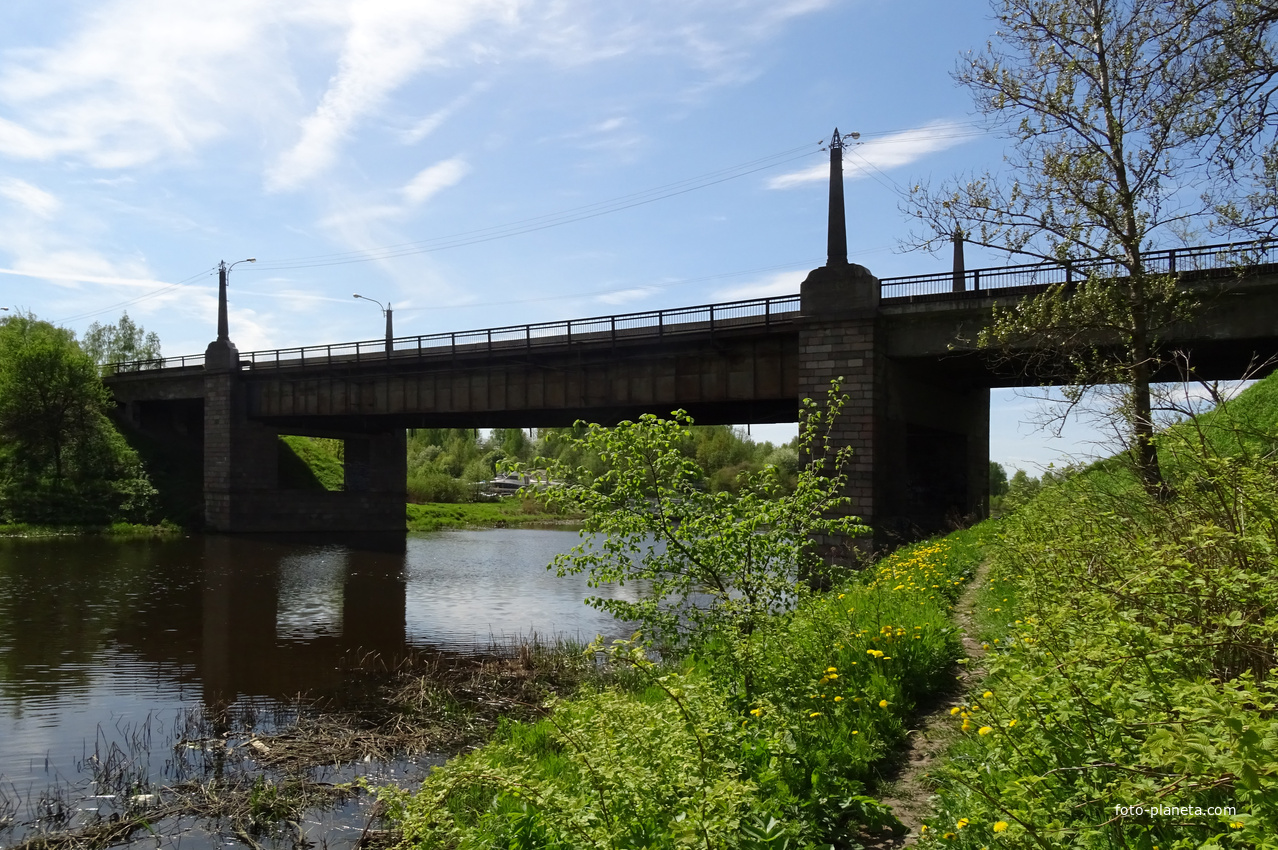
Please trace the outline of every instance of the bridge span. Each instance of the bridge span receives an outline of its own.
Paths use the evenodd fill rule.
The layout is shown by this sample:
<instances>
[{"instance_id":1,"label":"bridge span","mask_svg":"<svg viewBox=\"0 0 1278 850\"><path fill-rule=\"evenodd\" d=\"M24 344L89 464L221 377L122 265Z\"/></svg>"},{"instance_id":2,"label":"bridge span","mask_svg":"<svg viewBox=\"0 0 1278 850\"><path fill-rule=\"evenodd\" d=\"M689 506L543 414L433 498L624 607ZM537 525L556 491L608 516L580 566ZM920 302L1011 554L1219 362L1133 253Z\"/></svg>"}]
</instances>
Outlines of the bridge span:
<instances>
[{"instance_id":1,"label":"bridge span","mask_svg":"<svg viewBox=\"0 0 1278 850\"><path fill-rule=\"evenodd\" d=\"M835 442L855 448L848 490L853 509L883 538L936 530L956 519L986 514L990 388L1041 382L1038 377L1001 369L973 343L994 311L1044 287L1085 277L1094 267L1035 264L878 280L865 268L847 262L840 189L831 181L830 262L808 274L799 295L563 321L307 347L239 352L226 334L224 289L219 337L203 355L119 364L106 380L126 420L142 430L179 436L199 445L203 455L204 517L208 529L222 531L403 530L406 470L405 429L417 427L553 427L583 419L606 423L684 408L701 424L796 422L801 398L823 398L831 380L840 377L849 400L835 429ZM1278 242L1168 250L1147 256L1152 270L1176 275L1203 303L1194 321L1167 334L1166 345L1190 352L1198 376L1231 378L1278 353ZM345 440L345 489L339 493L282 489L277 456L281 433L333 437Z\"/></svg>"}]
</instances>

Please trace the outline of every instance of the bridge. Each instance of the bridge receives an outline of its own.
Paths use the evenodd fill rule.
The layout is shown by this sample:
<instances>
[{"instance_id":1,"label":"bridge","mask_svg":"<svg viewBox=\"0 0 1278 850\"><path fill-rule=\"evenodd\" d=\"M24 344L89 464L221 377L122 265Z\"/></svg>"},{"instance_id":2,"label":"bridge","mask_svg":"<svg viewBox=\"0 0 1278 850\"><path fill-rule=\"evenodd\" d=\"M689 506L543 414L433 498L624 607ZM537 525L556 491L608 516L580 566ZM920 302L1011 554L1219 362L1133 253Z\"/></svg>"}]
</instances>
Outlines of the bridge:
<instances>
[{"instance_id":1,"label":"bridge","mask_svg":"<svg viewBox=\"0 0 1278 850\"><path fill-rule=\"evenodd\" d=\"M848 489L853 511L884 537L937 530L956 518L985 515L988 505L989 390L1039 381L1020 372L1001 370L974 345L994 310L1047 287L1109 270L1088 265L1032 264L966 271L959 259L951 273L880 279L847 260L838 148L831 150L830 262L809 274L797 295L554 322L240 353L227 334L223 280L218 338L203 355L116 364L107 379L125 420L146 431L178 435L202 447L204 471L204 517L208 529L225 532L403 530L406 470L405 429L419 427L555 427L582 419L606 423L685 408L701 424L797 422L801 398L823 398L831 380L840 376L849 401L834 431L835 443L855 448ZM1252 362L1278 354L1278 242L1179 249L1146 255L1151 271L1172 274L1198 294L1203 306L1194 321L1167 334L1165 344L1191 352L1197 376L1240 377ZM329 437L345 440L345 489L337 493L282 488L277 457L281 433Z\"/></svg>"}]
</instances>

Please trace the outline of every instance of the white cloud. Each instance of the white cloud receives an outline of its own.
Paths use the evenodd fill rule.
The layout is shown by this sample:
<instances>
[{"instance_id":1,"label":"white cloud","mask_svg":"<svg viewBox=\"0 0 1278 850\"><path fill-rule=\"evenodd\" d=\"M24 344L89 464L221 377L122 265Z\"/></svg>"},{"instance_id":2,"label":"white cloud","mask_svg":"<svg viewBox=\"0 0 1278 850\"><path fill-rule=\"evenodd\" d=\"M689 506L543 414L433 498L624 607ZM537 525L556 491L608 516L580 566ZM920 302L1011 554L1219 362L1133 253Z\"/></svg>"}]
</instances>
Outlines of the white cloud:
<instances>
[{"instance_id":1,"label":"white cloud","mask_svg":"<svg viewBox=\"0 0 1278 850\"><path fill-rule=\"evenodd\" d=\"M754 282L734 287L717 290L712 297L717 301L725 301L772 297L798 293L800 285L808 274L808 270L797 270L776 273Z\"/></svg>"},{"instance_id":2,"label":"white cloud","mask_svg":"<svg viewBox=\"0 0 1278 850\"><path fill-rule=\"evenodd\" d=\"M489 88L489 84L482 81L471 86L469 90L454 99L441 108L414 123L408 130L404 131L401 137L402 142L409 145L418 143L433 133L449 119L472 100L479 93Z\"/></svg>"},{"instance_id":3,"label":"white cloud","mask_svg":"<svg viewBox=\"0 0 1278 850\"><path fill-rule=\"evenodd\" d=\"M930 154L950 148L969 140L973 135L970 125L948 120L936 120L922 127L892 134L858 143L850 142L843 159L845 180L866 177L870 169L886 170L910 164ZM815 182L826 182L829 178L829 162L822 162L807 168L774 177L768 181L768 189L784 189Z\"/></svg>"},{"instance_id":4,"label":"white cloud","mask_svg":"<svg viewBox=\"0 0 1278 850\"><path fill-rule=\"evenodd\" d=\"M435 164L422 170L401 189L405 202L411 206L419 206L442 190L458 183L469 173L470 167L466 161L459 156Z\"/></svg>"},{"instance_id":5,"label":"white cloud","mask_svg":"<svg viewBox=\"0 0 1278 850\"><path fill-rule=\"evenodd\" d=\"M9 268L0 268L0 274L39 279L61 283L96 283L122 287L143 288L152 288L176 285L150 278L123 277L115 275L97 273L76 269L86 267L95 268L99 271L110 265L96 255L62 256L66 264L41 267Z\"/></svg>"},{"instance_id":6,"label":"white cloud","mask_svg":"<svg viewBox=\"0 0 1278 850\"><path fill-rule=\"evenodd\" d=\"M621 305L636 302L650 297L659 290L648 287L639 287L602 294L596 297L596 301L610 305Z\"/></svg>"},{"instance_id":7,"label":"white cloud","mask_svg":"<svg viewBox=\"0 0 1278 850\"><path fill-rule=\"evenodd\" d=\"M188 154L204 143L224 133L227 123L251 110L246 101L269 107L270 93L280 76L269 57L277 54L266 42L265 32L273 16L254 0L226 0L209 4L174 3L163 0L118 0L100 5L80 20L77 32L56 46L10 52L0 73L0 102L8 108L9 118L0 121L0 152L19 159L47 160L70 157L100 168L123 168L141 165L166 156Z\"/></svg>"},{"instance_id":8,"label":"white cloud","mask_svg":"<svg viewBox=\"0 0 1278 850\"><path fill-rule=\"evenodd\" d=\"M61 206L61 202L52 194L23 180L15 178L0 179L0 196L7 198L27 211L41 218L48 219L52 217Z\"/></svg>"},{"instance_id":9,"label":"white cloud","mask_svg":"<svg viewBox=\"0 0 1278 850\"><path fill-rule=\"evenodd\" d=\"M349 8L350 21L336 71L316 109L301 122L301 138L267 171L267 188L278 191L296 189L331 166L336 160L340 146L361 119L377 110L391 93L430 64L447 64L444 46L481 22L511 20L515 0L385 0L381 2L353 2Z\"/></svg>"}]
</instances>

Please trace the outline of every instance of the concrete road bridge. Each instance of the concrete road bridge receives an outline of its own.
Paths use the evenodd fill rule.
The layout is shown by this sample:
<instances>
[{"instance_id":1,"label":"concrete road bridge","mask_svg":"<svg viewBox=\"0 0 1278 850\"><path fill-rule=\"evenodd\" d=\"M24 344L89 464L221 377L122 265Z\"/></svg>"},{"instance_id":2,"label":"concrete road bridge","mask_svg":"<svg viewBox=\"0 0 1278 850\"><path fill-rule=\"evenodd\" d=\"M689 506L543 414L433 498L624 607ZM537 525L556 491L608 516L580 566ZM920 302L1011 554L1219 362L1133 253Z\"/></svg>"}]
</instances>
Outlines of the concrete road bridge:
<instances>
[{"instance_id":1,"label":"concrete road bridge","mask_svg":"<svg viewBox=\"0 0 1278 850\"><path fill-rule=\"evenodd\" d=\"M833 147L828 263L807 276L799 295L467 331L239 353L227 334L223 279L218 338L203 355L118 364L107 380L126 421L146 431L181 437L203 447L205 525L221 532L403 530L406 474L405 429L420 427L553 427L584 420L606 423L684 408L701 424L794 422L803 398L822 398L838 376L849 399L836 426L835 442L855 448L848 490L853 509L883 538L935 530L957 518L983 515L988 508L989 389L1042 382L1038 377L998 367L974 342L996 307L1098 270L1094 267L1039 264L964 270L960 258L951 273L880 279L846 260L840 156ZM1167 334L1166 345L1190 352L1197 376L1232 379L1278 351L1278 243L1248 243L1172 250L1146 255L1150 270L1177 275L1204 305L1194 321ZM277 458L282 433L330 437L345 440L345 489L337 493L282 489Z\"/></svg>"}]
</instances>

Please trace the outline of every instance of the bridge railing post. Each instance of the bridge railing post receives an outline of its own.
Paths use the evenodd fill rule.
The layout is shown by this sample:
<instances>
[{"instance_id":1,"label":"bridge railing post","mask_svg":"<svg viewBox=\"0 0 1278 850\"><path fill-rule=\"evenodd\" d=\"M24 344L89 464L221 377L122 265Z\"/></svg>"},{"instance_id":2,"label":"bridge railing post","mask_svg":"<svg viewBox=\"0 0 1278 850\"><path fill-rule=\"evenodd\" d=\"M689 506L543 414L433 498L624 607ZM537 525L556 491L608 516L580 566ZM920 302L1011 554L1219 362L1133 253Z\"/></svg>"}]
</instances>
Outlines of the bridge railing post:
<instances>
[{"instance_id":1,"label":"bridge railing post","mask_svg":"<svg viewBox=\"0 0 1278 850\"><path fill-rule=\"evenodd\" d=\"M659 339L663 338L664 332L664 311L658 311L658 337Z\"/></svg>"},{"instance_id":2,"label":"bridge railing post","mask_svg":"<svg viewBox=\"0 0 1278 850\"><path fill-rule=\"evenodd\" d=\"M1176 274L1177 271L1176 266L1176 249L1171 249L1168 253L1168 268L1169 274Z\"/></svg>"},{"instance_id":3,"label":"bridge railing post","mask_svg":"<svg viewBox=\"0 0 1278 850\"><path fill-rule=\"evenodd\" d=\"M456 336L455 332L450 332L451 357L455 362L456 356Z\"/></svg>"},{"instance_id":4,"label":"bridge railing post","mask_svg":"<svg viewBox=\"0 0 1278 850\"><path fill-rule=\"evenodd\" d=\"M525 325L526 337L526 350L530 352L531 350L531 327L530 323Z\"/></svg>"},{"instance_id":5,"label":"bridge railing post","mask_svg":"<svg viewBox=\"0 0 1278 850\"><path fill-rule=\"evenodd\" d=\"M709 312L709 327L711 335L713 335L715 328L715 316L714 305L710 305Z\"/></svg>"},{"instance_id":6,"label":"bridge railing post","mask_svg":"<svg viewBox=\"0 0 1278 850\"><path fill-rule=\"evenodd\" d=\"M487 352L491 357L492 351L492 330L491 328L487 330Z\"/></svg>"},{"instance_id":7,"label":"bridge railing post","mask_svg":"<svg viewBox=\"0 0 1278 850\"><path fill-rule=\"evenodd\" d=\"M610 316L610 332L611 344L615 349L616 339L616 316Z\"/></svg>"},{"instance_id":8,"label":"bridge railing post","mask_svg":"<svg viewBox=\"0 0 1278 850\"><path fill-rule=\"evenodd\" d=\"M972 271L973 285L973 291L979 291L981 287L980 286L980 269L975 269Z\"/></svg>"}]
</instances>

